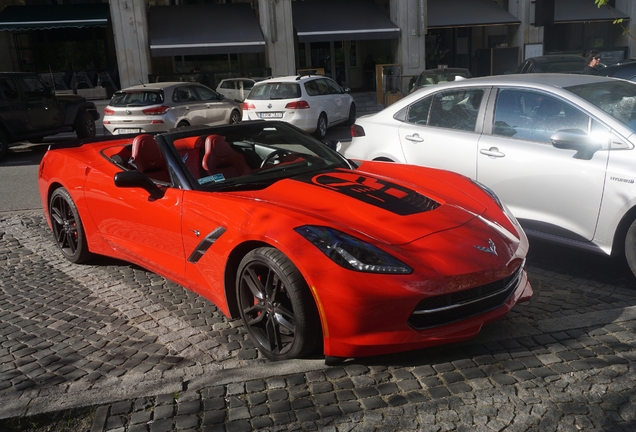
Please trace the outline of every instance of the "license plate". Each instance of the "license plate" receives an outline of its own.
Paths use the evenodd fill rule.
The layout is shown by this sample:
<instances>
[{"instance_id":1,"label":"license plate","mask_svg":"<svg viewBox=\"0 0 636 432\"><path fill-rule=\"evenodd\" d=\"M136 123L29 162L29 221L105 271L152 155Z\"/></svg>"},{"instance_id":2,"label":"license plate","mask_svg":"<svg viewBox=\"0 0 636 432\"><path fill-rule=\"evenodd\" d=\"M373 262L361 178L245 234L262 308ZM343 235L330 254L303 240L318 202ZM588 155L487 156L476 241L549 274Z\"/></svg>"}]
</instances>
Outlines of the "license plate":
<instances>
[{"instance_id":1,"label":"license plate","mask_svg":"<svg viewBox=\"0 0 636 432\"><path fill-rule=\"evenodd\" d=\"M119 134L125 134L140 133L140 129L138 128L121 128L117 130L118 135Z\"/></svg>"},{"instance_id":2,"label":"license plate","mask_svg":"<svg viewBox=\"0 0 636 432\"><path fill-rule=\"evenodd\" d=\"M261 114L261 118L281 118L283 117L283 113L281 112L262 112Z\"/></svg>"}]
</instances>

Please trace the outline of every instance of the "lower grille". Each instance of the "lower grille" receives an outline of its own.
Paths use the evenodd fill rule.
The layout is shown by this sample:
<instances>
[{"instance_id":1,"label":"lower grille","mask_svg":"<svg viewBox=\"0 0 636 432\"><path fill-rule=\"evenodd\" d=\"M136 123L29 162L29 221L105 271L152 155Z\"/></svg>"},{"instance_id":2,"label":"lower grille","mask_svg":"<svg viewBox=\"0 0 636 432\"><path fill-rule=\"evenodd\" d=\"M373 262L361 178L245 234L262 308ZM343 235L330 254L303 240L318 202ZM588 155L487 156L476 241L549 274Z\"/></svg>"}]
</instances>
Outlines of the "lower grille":
<instances>
[{"instance_id":1,"label":"lower grille","mask_svg":"<svg viewBox=\"0 0 636 432\"><path fill-rule=\"evenodd\" d=\"M503 305L518 286L521 280L524 264L524 263L509 277L488 284L458 292L427 298L419 302L408 321L409 326L419 330L445 325L487 312Z\"/></svg>"}]
</instances>

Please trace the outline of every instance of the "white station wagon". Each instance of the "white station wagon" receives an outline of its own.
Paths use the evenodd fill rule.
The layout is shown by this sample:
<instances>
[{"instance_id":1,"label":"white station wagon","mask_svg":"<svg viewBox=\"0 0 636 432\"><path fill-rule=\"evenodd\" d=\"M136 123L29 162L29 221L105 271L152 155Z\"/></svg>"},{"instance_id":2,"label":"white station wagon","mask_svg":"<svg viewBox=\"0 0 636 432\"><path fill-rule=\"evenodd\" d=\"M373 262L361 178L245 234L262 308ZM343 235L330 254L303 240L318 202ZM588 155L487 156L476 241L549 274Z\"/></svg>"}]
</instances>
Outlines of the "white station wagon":
<instances>
[{"instance_id":1,"label":"white station wagon","mask_svg":"<svg viewBox=\"0 0 636 432\"><path fill-rule=\"evenodd\" d=\"M273 78L256 83L243 104L243 120L280 120L288 122L309 133L314 133L318 138L323 139L327 133L327 128L342 123L353 124L356 117L356 107L352 96L330 78L318 75L308 76L292 76Z\"/></svg>"},{"instance_id":2,"label":"white station wagon","mask_svg":"<svg viewBox=\"0 0 636 432\"><path fill-rule=\"evenodd\" d=\"M346 158L380 160L431 166L459 172L491 188L510 209L529 235L601 253L624 255L632 271L636 274L636 84L625 80L587 75L557 74L523 74L479 78L427 87L404 98L376 114L358 118L352 129L352 142L345 152Z\"/></svg>"}]
</instances>

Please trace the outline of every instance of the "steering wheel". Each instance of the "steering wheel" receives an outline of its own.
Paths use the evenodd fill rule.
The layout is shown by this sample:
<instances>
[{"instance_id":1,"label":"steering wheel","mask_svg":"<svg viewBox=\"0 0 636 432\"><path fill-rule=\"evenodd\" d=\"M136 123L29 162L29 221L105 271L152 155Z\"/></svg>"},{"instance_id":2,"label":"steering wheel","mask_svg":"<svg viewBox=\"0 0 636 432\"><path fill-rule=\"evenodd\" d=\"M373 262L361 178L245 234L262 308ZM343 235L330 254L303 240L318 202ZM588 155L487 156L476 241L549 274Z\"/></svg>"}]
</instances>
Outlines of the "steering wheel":
<instances>
[{"instance_id":1,"label":"steering wheel","mask_svg":"<svg viewBox=\"0 0 636 432\"><path fill-rule=\"evenodd\" d=\"M264 167L268 164L273 163L274 158L280 158L285 155L289 153L287 150L279 149L270 153L265 157L260 166L260 169Z\"/></svg>"}]
</instances>

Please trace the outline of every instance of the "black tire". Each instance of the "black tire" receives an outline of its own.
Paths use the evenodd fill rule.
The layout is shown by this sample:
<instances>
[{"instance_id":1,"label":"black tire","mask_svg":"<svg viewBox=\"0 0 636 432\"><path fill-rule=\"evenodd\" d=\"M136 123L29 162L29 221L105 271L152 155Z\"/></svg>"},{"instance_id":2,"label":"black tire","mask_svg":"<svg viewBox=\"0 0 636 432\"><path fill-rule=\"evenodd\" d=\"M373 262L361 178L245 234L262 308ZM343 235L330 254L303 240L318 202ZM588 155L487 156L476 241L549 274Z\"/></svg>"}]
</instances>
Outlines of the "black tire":
<instances>
[{"instance_id":1,"label":"black tire","mask_svg":"<svg viewBox=\"0 0 636 432\"><path fill-rule=\"evenodd\" d=\"M323 343L319 317L313 298L304 279L298 270L288 258L278 250L270 247L262 247L249 252L242 260L238 268L236 291L241 317L253 342L265 357L272 360L284 360L304 357L314 352Z\"/></svg>"},{"instance_id":2,"label":"black tire","mask_svg":"<svg viewBox=\"0 0 636 432\"><path fill-rule=\"evenodd\" d=\"M79 111L75 120L74 127L77 137L81 139L86 138L91 138L96 136L96 129L95 122L92 116L86 111Z\"/></svg>"},{"instance_id":3,"label":"black tire","mask_svg":"<svg viewBox=\"0 0 636 432\"><path fill-rule=\"evenodd\" d=\"M2 160L6 155L8 151L8 141L6 137L2 131L0 131L0 160Z\"/></svg>"},{"instance_id":4,"label":"black tire","mask_svg":"<svg viewBox=\"0 0 636 432\"><path fill-rule=\"evenodd\" d=\"M70 261L74 263L79 263L84 262L91 258L93 254L89 253L85 232L77 209L70 195L66 189L62 188L58 188L53 193L50 199L49 206L49 213L55 239L63 255Z\"/></svg>"},{"instance_id":5,"label":"black tire","mask_svg":"<svg viewBox=\"0 0 636 432\"><path fill-rule=\"evenodd\" d=\"M181 121L177 124L176 128L181 128L190 126L190 124L186 121Z\"/></svg>"},{"instance_id":6,"label":"black tire","mask_svg":"<svg viewBox=\"0 0 636 432\"><path fill-rule=\"evenodd\" d=\"M636 275L636 221L633 221L626 234L625 239L624 251L625 253L625 258L628 265L633 274Z\"/></svg>"},{"instance_id":7,"label":"black tire","mask_svg":"<svg viewBox=\"0 0 636 432\"><path fill-rule=\"evenodd\" d=\"M325 138L327 131L327 118L325 114L323 113L322 112L318 119L317 124L316 130L314 133L317 138L321 140Z\"/></svg>"},{"instance_id":8,"label":"black tire","mask_svg":"<svg viewBox=\"0 0 636 432\"><path fill-rule=\"evenodd\" d=\"M352 103L350 108L349 115L346 125L352 126L354 123L355 125L356 115L356 107L354 103Z\"/></svg>"},{"instance_id":9,"label":"black tire","mask_svg":"<svg viewBox=\"0 0 636 432\"><path fill-rule=\"evenodd\" d=\"M242 118L240 112L236 110L233 110L230 116L229 120L229 124L235 124L240 122Z\"/></svg>"}]
</instances>

